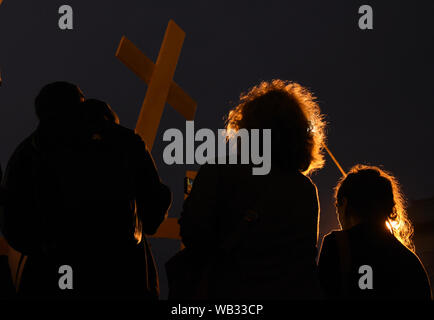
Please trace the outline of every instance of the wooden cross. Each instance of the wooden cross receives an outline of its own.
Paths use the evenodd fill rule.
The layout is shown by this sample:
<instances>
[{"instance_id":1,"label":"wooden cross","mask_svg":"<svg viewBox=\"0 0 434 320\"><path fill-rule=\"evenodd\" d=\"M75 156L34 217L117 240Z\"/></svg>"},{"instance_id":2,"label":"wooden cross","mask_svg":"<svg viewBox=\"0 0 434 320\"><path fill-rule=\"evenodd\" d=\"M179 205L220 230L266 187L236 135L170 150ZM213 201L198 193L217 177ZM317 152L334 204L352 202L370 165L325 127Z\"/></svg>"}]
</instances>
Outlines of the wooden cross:
<instances>
[{"instance_id":1,"label":"wooden cross","mask_svg":"<svg viewBox=\"0 0 434 320\"><path fill-rule=\"evenodd\" d=\"M156 63L156 65L147 57L130 41L123 35L116 53L116 57L121 61L141 79L149 86L144 100L136 126L136 131L147 144L150 150L152 149L166 101L187 120L193 120L197 105L193 99L173 81L174 74L185 36L185 32L170 19Z\"/></svg>"},{"instance_id":2,"label":"wooden cross","mask_svg":"<svg viewBox=\"0 0 434 320\"><path fill-rule=\"evenodd\" d=\"M139 134L151 150L153 146L166 101L187 120L193 120L197 106L196 102L183 90L173 81L173 77L185 37L185 32L172 20L170 19L156 63L156 65L145 55L129 40L124 36L122 37L115 56L121 61L141 79L149 86L144 100L136 126L136 133ZM178 219L174 218L168 218L162 223L157 232L153 237L157 238L180 239Z\"/></svg>"}]
</instances>

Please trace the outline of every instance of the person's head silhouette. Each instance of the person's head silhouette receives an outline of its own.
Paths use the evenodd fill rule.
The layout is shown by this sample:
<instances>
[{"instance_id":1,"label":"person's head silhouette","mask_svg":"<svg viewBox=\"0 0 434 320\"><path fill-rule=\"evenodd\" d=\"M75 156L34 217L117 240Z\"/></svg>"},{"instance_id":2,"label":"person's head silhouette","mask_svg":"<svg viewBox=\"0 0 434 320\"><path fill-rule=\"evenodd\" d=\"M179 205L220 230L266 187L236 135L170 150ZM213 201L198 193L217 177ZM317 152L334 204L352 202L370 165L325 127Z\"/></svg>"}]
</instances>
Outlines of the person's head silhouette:
<instances>
[{"instance_id":1,"label":"person's head silhouette","mask_svg":"<svg viewBox=\"0 0 434 320\"><path fill-rule=\"evenodd\" d=\"M36 114L41 123L48 122L48 123L57 122L68 122L81 116L79 111L78 113L80 103L84 101L84 95L78 86L67 82L54 82L43 87L35 99L35 108Z\"/></svg>"},{"instance_id":2,"label":"person's head silhouette","mask_svg":"<svg viewBox=\"0 0 434 320\"><path fill-rule=\"evenodd\" d=\"M95 124L106 121L113 123L119 124L120 122L118 116L108 104L100 100L94 99L87 99L83 104L83 109L85 116L87 122L90 123Z\"/></svg>"},{"instance_id":3,"label":"person's head silhouette","mask_svg":"<svg viewBox=\"0 0 434 320\"><path fill-rule=\"evenodd\" d=\"M39 120L39 125L36 133L36 140L38 147L42 149L49 148L56 148L74 143L79 141L81 133L83 129L83 119L82 102L84 102L84 95L77 85L66 82L54 82L43 87L35 99L35 108L36 114Z\"/></svg>"},{"instance_id":4,"label":"person's head silhouette","mask_svg":"<svg viewBox=\"0 0 434 320\"><path fill-rule=\"evenodd\" d=\"M349 171L347 175L340 180L335 190L335 196L338 218L342 228L345 230L361 223L368 223L380 225L384 228L384 231L390 230L403 244L412 249L413 245L411 240L412 230L412 226L407 216L405 209L405 203L398 182L394 176L375 166L356 165Z\"/></svg>"},{"instance_id":5,"label":"person's head silhouette","mask_svg":"<svg viewBox=\"0 0 434 320\"><path fill-rule=\"evenodd\" d=\"M244 128L248 130L253 129L271 129L272 133L272 155L273 163L283 168L299 171L308 174L323 167L324 161L322 150L325 137L324 129L325 125L318 105L315 98L307 89L296 83L280 80L273 80L269 82L263 82L253 88L247 93L241 95L240 103L229 112L226 122L226 130L231 131L237 131Z\"/></svg>"}]
</instances>

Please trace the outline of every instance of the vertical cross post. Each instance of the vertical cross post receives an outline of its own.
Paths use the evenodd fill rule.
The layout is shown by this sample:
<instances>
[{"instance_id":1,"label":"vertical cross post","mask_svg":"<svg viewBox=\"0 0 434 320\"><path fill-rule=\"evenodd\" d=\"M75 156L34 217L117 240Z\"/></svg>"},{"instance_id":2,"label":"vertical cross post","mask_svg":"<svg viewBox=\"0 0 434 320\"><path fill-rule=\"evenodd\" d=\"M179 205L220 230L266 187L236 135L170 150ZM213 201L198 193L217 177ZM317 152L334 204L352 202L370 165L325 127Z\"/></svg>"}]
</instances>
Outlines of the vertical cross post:
<instances>
[{"instance_id":1,"label":"vertical cross post","mask_svg":"<svg viewBox=\"0 0 434 320\"><path fill-rule=\"evenodd\" d=\"M184 31L171 20L168 25L160 50L157 60L155 64L147 57L130 41L124 36L121 40L116 53L116 57L121 61L141 79L148 85L147 93L143 102L136 126L136 133L139 134L151 150L153 146L166 101L187 120L193 120L197 106L196 102L183 90L173 81L173 78L185 36ZM168 218L162 224L155 235L152 237L157 238L180 239L179 234L179 225L176 218Z\"/></svg>"}]
</instances>

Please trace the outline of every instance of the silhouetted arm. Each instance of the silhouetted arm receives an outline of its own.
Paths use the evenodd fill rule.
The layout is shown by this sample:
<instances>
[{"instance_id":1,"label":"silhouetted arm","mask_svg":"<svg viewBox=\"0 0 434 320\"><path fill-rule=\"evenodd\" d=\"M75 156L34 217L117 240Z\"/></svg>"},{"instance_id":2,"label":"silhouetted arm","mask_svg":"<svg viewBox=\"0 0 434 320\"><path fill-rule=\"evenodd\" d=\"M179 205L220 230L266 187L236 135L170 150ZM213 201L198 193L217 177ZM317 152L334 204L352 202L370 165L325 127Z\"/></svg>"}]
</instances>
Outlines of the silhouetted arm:
<instances>
[{"instance_id":1,"label":"silhouetted arm","mask_svg":"<svg viewBox=\"0 0 434 320\"><path fill-rule=\"evenodd\" d=\"M172 194L169 188L161 182L153 159L145 144L139 136L135 135L136 143L134 158L136 162L135 183L137 207L137 213L143 225L143 232L146 234L151 235L155 233L160 225L166 217L172 201Z\"/></svg>"},{"instance_id":2,"label":"silhouetted arm","mask_svg":"<svg viewBox=\"0 0 434 320\"><path fill-rule=\"evenodd\" d=\"M193 184L191 192L189 196L185 201L179 222L180 226L180 234L183 242L186 247L203 248L208 248L216 245L217 241L217 212L214 212L217 208L218 173L216 169L217 165L203 165L200 169Z\"/></svg>"}]
</instances>

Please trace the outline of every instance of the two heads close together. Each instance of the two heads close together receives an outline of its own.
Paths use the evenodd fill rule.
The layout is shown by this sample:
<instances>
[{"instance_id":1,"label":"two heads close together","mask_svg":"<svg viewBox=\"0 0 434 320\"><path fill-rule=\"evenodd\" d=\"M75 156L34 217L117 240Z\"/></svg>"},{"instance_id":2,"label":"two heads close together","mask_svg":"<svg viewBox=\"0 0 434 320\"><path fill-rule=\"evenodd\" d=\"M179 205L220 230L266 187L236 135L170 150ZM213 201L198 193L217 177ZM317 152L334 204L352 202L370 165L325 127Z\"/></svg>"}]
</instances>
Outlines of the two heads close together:
<instances>
[{"instance_id":1,"label":"two heads close together","mask_svg":"<svg viewBox=\"0 0 434 320\"><path fill-rule=\"evenodd\" d=\"M40 125L55 128L60 131L60 134L69 130L79 129L85 124L96 124L103 121L108 121L119 124L119 119L117 115L107 103L96 99L86 99L81 89L77 86L67 82L59 81L47 85L43 87L35 99L35 111L39 121Z\"/></svg>"}]
</instances>

